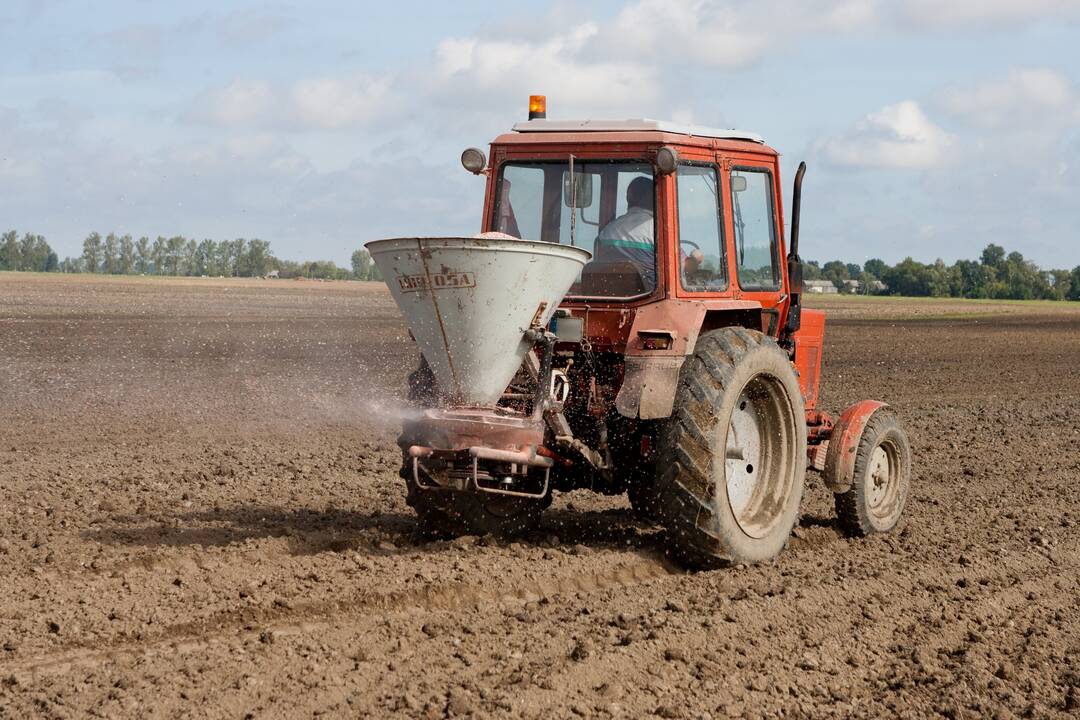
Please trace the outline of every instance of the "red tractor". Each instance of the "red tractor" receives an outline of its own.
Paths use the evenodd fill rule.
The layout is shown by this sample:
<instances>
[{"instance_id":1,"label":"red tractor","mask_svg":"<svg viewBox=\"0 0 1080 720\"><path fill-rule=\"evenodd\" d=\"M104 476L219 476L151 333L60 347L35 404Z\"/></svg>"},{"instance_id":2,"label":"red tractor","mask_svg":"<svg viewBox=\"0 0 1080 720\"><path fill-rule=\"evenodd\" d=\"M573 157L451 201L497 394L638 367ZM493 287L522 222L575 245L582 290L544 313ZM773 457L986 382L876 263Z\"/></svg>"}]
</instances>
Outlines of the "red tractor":
<instances>
[{"instance_id":1,"label":"red tractor","mask_svg":"<svg viewBox=\"0 0 1080 720\"><path fill-rule=\"evenodd\" d=\"M895 414L882 402L862 400L835 418L818 408L825 314L802 307L802 267L798 251L800 195L805 166L801 163L794 181L790 245L784 239L778 153L754 134L652 121L550 121L544 117L542 98L532 98L530 118L490 143L490 165L481 150L467 149L461 159L467 170L487 178L481 235L471 238L409 238L368 244L422 348L421 367L410 376L411 397L420 409L400 436L409 501L426 533L519 533L536 525L553 492L585 488L606 494L627 493L635 512L666 527L674 554L693 566L764 561L781 552L798 518L807 468L818 470L833 493L840 526L852 536L887 531L897 524L909 493L911 455L908 440ZM559 282L537 277L553 244L580 255ZM513 317L486 315L522 300ZM533 280L555 293L537 302ZM493 380L502 390L470 392L480 383ZM509 382L494 371L507 356ZM489 340L496 346L486 357L478 348ZM421 320L407 303L423 303ZM523 269L502 262L509 254Z\"/></svg>"}]
</instances>

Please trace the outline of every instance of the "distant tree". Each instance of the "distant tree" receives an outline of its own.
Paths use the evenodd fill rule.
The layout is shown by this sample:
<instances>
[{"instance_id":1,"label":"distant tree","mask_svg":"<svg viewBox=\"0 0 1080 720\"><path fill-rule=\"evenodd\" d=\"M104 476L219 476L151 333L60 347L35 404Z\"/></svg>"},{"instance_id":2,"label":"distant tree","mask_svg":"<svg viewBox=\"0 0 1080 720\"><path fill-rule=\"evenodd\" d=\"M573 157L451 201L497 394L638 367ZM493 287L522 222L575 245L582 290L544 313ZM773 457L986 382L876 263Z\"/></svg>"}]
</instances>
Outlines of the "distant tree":
<instances>
[{"instance_id":1,"label":"distant tree","mask_svg":"<svg viewBox=\"0 0 1080 720\"><path fill-rule=\"evenodd\" d=\"M106 237L105 242L103 264L103 271L107 274L118 274L120 265L119 262L120 246L119 239L115 234L110 232Z\"/></svg>"},{"instance_id":2,"label":"distant tree","mask_svg":"<svg viewBox=\"0 0 1080 720\"><path fill-rule=\"evenodd\" d=\"M27 232L24 235L17 245L17 256L10 269L37 272L45 272L48 265L49 254L53 251L43 236ZM8 245L4 242L3 248Z\"/></svg>"},{"instance_id":3,"label":"distant tree","mask_svg":"<svg viewBox=\"0 0 1080 720\"><path fill-rule=\"evenodd\" d=\"M120 240L120 246L118 270L121 274L127 275L132 273L135 268L135 246L131 235L124 235Z\"/></svg>"},{"instance_id":4,"label":"distant tree","mask_svg":"<svg viewBox=\"0 0 1080 720\"><path fill-rule=\"evenodd\" d=\"M33 271L35 263L34 260L35 241L36 237L32 233L26 232L23 236L19 243L18 261L13 269L24 271Z\"/></svg>"},{"instance_id":5,"label":"distant tree","mask_svg":"<svg viewBox=\"0 0 1080 720\"><path fill-rule=\"evenodd\" d=\"M103 253L103 244L102 239L99 233L93 232L84 240L82 257L84 272L95 273L100 272Z\"/></svg>"},{"instance_id":6,"label":"distant tree","mask_svg":"<svg viewBox=\"0 0 1080 720\"><path fill-rule=\"evenodd\" d=\"M825 262L822 271L824 278L830 280L841 292L846 292L850 289L845 282L851 278L847 264L837 260Z\"/></svg>"},{"instance_id":7,"label":"distant tree","mask_svg":"<svg viewBox=\"0 0 1080 720\"><path fill-rule=\"evenodd\" d=\"M248 243L246 267L251 277L262 277L266 275L269 269L270 249L270 244L266 241L258 239L253 239Z\"/></svg>"},{"instance_id":8,"label":"distant tree","mask_svg":"<svg viewBox=\"0 0 1080 720\"><path fill-rule=\"evenodd\" d=\"M875 278L880 279L888 266L882 260L874 258L864 262L863 270L871 275Z\"/></svg>"},{"instance_id":9,"label":"distant tree","mask_svg":"<svg viewBox=\"0 0 1080 720\"><path fill-rule=\"evenodd\" d=\"M995 269L1000 269L1004 266L1006 254L1004 248L995 244L990 244L982 251L981 258L981 264L991 267Z\"/></svg>"},{"instance_id":10,"label":"distant tree","mask_svg":"<svg viewBox=\"0 0 1080 720\"><path fill-rule=\"evenodd\" d=\"M240 238L233 241L230 252L230 256L233 264L232 271L232 275L239 277L248 277L252 275L248 266L247 247L247 239Z\"/></svg>"},{"instance_id":11,"label":"distant tree","mask_svg":"<svg viewBox=\"0 0 1080 720\"><path fill-rule=\"evenodd\" d=\"M930 272L929 267L912 259L909 256L895 266L888 268L881 280L888 286L889 294L918 297L930 295Z\"/></svg>"},{"instance_id":12,"label":"distant tree","mask_svg":"<svg viewBox=\"0 0 1080 720\"><path fill-rule=\"evenodd\" d=\"M212 276L221 274L217 268L217 244L212 240L203 240L199 245L199 252L198 259L200 270L199 274Z\"/></svg>"},{"instance_id":13,"label":"distant tree","mask_svg":"<svg viewBox=\"0 0 1080 720\"><path fill-rule=\"evenodd\" d=\"M346 279L350 277L350 271L339 267L332 261L308 261L301 264L299 269L299 273L302 277L321 279Z\"/></svg>"},{"instance_id":14,"label":"distant tree","mask_svg":"<svg viewBox=\"0 0 1080 720\"><path fill-rule=\"evenodd\" d=\"M1014 299L1036 299L1041 298L1049 294L1048 283L1034 264L1024 259L1021 253L1015 251L1008 254L998 277L1004 283L999 289L998 297Z\"/></svg>"},{"instance_id":15,"label":"distant tree","mask_svg":"<svg viewBox=\"0 0 1080 720\"><path fill-rule=\"evenodd\" d=\"M853 279L858 279L863 271L863 267L856 263L847 263L846 266L848 273L849 277Z\"/></svg>"},{"instance_id":16,"label":"distant tree","mask_svg":"<svg viewBox=\"0 0 1080 720\"><path fill-rule=\"evenodd\" d=\"M33 255L34 257L34 270L40 272L50 272L50 257L56 256L43 235L35 235Z\"/></svg>"},{"instance_id":17,"label":"distant tree","mask_svg":"<svg viewBox=\"0 0 1080 720\"><path fill-rule=\"evenodd\" d=\"M20 248L17 233L14 229L0 235L0 270L18 270L20 266Z\"/></svg>"},{"instance_id":18,"label":"distant tree","mask_svg":"<svg viewBox=\"0 0 1080 720\"><path fill-rule=\"evenodd\" d=\"M989 297L993 282L994 272L991 268L976 261L968 260L958 260L950 269L950 276L949 280L950 294L955 297L976 298L982 298Z\"/></svg>"},{"instance_id":19,"label":"distant tree","mask_svg":"<svg viewBox=\"0 0 1080 720\"><path fill-rule=\"evenodd\" d=\"M293 278L300 275L300 266L296 261L283 260L276 258L272 258L271 267L279 272L280 278Z\"/></svg>"},{"instance_id":20,"label":"distant tree","mask_svg":"<svg viewBox=\"0 0 1080 720\"><path fill-rule=\"evenodd\" d=\"M181 274L189 276L197 275L202 273L197 272L197 265L198 243L193 239L189 239L185 245L183 251L183 270Z\"/></svg>"},{"instance_id":21,"label":"distant tree","mask_svg":"<svg viewBox=\"0 0 1080 720\"><path fill-rule=\"evenodd\" d=\"M154 242L151 251L151 256L154 273L158 275L163 275L167 274L168 251L168 241L162 236L158 236Z\"/></svg>"},{"instance_id":22,"label":"distant tree","mask_svg":"<svg viewBox=\"0 0 1080 720\"><path fill-rule=\"evenodd\" d=\"M224 240L217 243L217 261L218 274L222 276L229 277L234 276L233 246L232 242Z\"/></svg>"},{"instance_id":23,"label":"distant tree","mask_svg":"<svg viewBox=\"0 0 1080 720\"><path fill-rule=\"evenodd\" d=\"M353 252L351 258L352 274L354 279L361 280L367 280L371 279L371 270L373 263L371 256L366 249L361 248Z\"/></svg>"},{"instance_id":24,"label":"distant tree","mask_svg":"<svg viewBox=\"0 0 1080 720\"><path fill-rule=\"evenodd\" d=\"M1049 293L1048 299L1059 300L1063 300L1067 299L1070 291L1071 279L1069 271L1064 269L1055 269L1047 272L1048 277Z\"/></svg>"},{"instance_id":25,"label":"distant tree","mask_svg":"<svg viewBox=\"0 0 1080 720\"><path fill-rule=\"evenodd\" d=\"M195 261L196 265L194 274L200 276L217 274L212 271L212 265L214 253L214 244L212 240L205 239L198 244L195 257Z\"/></svg>"},{"instance_id":26,"label":"distant tree","mask_svg":"<svg viewBox=\"0 0 1080 720\"><path fill-rule=\"evenodd\" d=\"M948 297L950 289L950 274L948 266L946 266L943 260L938 258L933 265L927 267L926 271L928 280L927 287L929 295L935 297Z\"/></svg>"},{"instance_id":27,"label":"distant tree","mask_svg":"<svg viewBox=\"0 0 1080 720\"><path fill-rule=\"evenodd\" d=\"M166 246L166 262L168 275L176 276L180 274L183 252L185 244L185 239L181 236L173 236L168 239Z\"/></svg>"},{"instance_id":28,"label":"distant tree","mask_svg":"<svg viewBox=\"0 0 1080 720\"><path fill-rule=\"evenodd\" d=\"M139 274L146 274L150 272L153 260L149 240L147 236L141 236L137 242L135 248L135 265L136 269Z\"/></svg>"},{"instance_id":29,"label":"distant tree","mask_svg":"<svg viewBox=\"0 0 1080 720\"><path fill-rule=\"evenodd\" d=\"M1070 289L1067 297L1071 300L1080 300L1080 266L1076 266L1070 273Z\"/></svg>"},{"instance_id":30,"label":"distant tree","mask_svg":"<svg viewBox=\"0 0 1080 720\"><path fill-rule=\"evenodd\" d=\"M55 252L50 249L46 259L46 264L44 270L46 272L57 272L59 269L59 258L56 252Z\"/></svg>"}]
</instances>

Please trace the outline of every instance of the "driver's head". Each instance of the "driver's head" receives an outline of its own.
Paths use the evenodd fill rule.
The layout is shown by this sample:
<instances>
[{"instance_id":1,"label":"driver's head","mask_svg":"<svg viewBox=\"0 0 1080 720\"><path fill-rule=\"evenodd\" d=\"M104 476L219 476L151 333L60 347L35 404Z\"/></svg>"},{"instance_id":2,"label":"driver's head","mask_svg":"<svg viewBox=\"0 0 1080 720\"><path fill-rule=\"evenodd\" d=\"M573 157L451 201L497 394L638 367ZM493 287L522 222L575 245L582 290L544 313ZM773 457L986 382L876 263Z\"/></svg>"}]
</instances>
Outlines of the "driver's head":
<instances>
[{"instance_id":1,"label":"driver's head","mask_svg":"<svg viewBox=\"0 0 1080 720\"><path fill-rule=\"evenodd\" d=\"M647 177L637 177L628 184L626 194L628 207L636 207L648 210L652 210L654 205L653 188L653 184L651 179Z\"/></svg>"}]
</instances>

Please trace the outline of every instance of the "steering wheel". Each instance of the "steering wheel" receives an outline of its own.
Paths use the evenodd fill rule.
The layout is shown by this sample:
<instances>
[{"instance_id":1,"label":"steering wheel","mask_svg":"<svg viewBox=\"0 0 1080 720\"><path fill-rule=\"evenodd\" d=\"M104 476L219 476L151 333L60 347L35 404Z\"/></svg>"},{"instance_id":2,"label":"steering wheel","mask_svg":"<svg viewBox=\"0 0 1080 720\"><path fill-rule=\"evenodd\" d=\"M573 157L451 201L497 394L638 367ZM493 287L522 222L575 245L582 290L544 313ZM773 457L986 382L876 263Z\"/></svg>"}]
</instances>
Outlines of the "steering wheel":
<instances>
[{"instance_id":1,"label":"steering wheel","mask_svg":"<svg viewBox=\"0 0 1080 720\"><path fill-rule=\"evenodd\" d=\"M680 245L688 245L696 250L700 250L700 246L694 242L680 239Z\"/></svg>"}]
</instances>

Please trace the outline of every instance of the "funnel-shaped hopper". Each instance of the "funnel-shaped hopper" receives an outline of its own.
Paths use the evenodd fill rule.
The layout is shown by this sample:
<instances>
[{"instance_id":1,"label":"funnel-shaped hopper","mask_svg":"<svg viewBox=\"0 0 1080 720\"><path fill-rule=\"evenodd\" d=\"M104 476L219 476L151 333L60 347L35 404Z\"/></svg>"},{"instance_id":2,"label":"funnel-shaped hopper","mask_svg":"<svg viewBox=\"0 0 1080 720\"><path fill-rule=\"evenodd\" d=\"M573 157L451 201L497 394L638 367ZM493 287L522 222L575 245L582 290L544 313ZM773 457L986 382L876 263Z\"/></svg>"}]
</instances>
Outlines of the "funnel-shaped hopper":
<instances>
[{"instance_id":1,"label":"funnel-shaped hopper","mask_svg":"<svg viewBox=\"0 0 1080 720\"><path fill-rule=\"evenodd\" d=\"M437 381L441 393L454 403L480 405L494 404L515 374L532 345L522 336L533 324L546 325L591 254L583 249L546 242L506 239L449 237L386 239L365 244L389 287Z\"/></svg>"}]
</instances>

